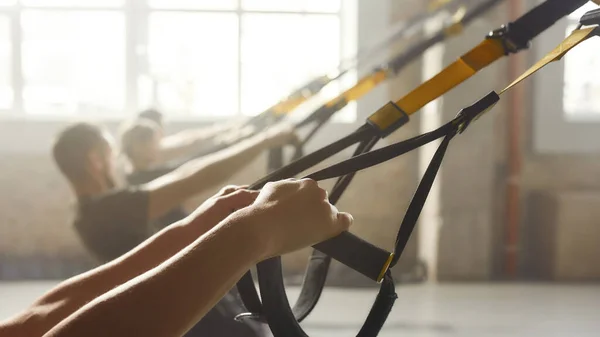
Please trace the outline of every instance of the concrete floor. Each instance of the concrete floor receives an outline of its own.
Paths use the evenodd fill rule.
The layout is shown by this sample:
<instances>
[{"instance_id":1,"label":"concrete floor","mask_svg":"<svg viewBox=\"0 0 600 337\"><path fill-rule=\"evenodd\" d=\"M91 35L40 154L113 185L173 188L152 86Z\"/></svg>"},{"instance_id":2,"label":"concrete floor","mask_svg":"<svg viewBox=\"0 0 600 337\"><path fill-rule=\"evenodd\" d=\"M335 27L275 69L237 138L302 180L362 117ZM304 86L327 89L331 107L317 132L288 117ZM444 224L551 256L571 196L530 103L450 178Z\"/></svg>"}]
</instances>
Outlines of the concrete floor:
<instances>
[{"instance_id":1,"label":"concrete floor","mask_svg":"<svg viewBox=\"0 0 600 337\"><path fill-rule=\"evenodd\" d=\"M572 336L583 337L600 336L600 285L558 285L518 284L497 285L481 284L455 284L449 285L403 285L398 287L399 297L380 337L444 337L448 336L475 337L494 337L499 336L522 337L540 336L547 337ZM356 289L326 289L320 303L304 325L309 335L326 337L354 336L365 318L375 294L374 290ZM36 297L54 284L49 282L0 284L0 320L23 308ZM298 289L291 289L289 295L294 299Z\"/></svg>"}]
</instances>

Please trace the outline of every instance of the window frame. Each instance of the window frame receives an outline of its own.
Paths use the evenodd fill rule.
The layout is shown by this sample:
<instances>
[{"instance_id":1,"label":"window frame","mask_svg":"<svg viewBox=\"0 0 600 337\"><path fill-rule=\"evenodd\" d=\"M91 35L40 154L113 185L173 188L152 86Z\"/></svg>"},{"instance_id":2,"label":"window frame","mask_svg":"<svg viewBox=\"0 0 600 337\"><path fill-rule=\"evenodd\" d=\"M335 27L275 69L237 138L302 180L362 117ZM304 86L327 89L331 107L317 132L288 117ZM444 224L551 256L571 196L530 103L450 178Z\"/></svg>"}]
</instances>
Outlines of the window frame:
<instances>
[{"instance_id":1,"label":"window frame","mask_svg":"<svg viewBox=\"0 0 600 337\"><path fill-rule=\"evenodd\" d=\"M564 82L565 62L555 62L549 65L546 70L538 73L532 79L532 102L533 114L532 127L533 131L532 142L534 152L540 154L583 154L596 153L600 151L600 142L590 141L597 138L600 133L600 114L567 114L564 110ZM549 51L556 47L558 43L564 39L566 30L573 21L567 18L563 18L537 38L534 42L532 53L532 59L540 59Z\"/></svg>"},{"instance_id":2,"label":"window frame","mask_svg":"<svg viewBox=\"0 0 600 337\"><path fill-rule=\"evenodd\" d=\"M204 122L227 119L236 116L242 116L242 38L242 18L244 14L293 14L338 16L339 28L340 35L339 52L340 60L356 52L357 39L355 28L346 23L351 22L356 22L356 0L344 0L340 2L340 8L338 12L282 10L251 10L242 8L242 0L237 0L235 8L230 9L194 8L150 8L149 0L143 1L125 0L122 6L52 6L24 5L21 0L15 0L14 5L0 6L0 15L6 15L9 21L11 52L10 59L11 81L13 93L12 107L8 109L0 109L0 120L27 120L58 121L71 120L79 115L70 115L50 114L46 115L30 114L25 111L23 98L24 80L22 66L22 41L21 14L26 10L51 11L112 11L124 13L125 21L125 83L125 100L123 109L114 115L94 115L82 114L82 118L106 121L116 121L130 117L138 111L147 107L139 104L138 80L140 76L148 74L149 67L148 56L146 52L148 44L148 21L152 12L217 13L232 13L236 15L238 24L237 87L238 100L236 113L231 115L192 115L186 116L178 115L168 118L177 121L183 121ZM351 74L352 79L345 79L344 83L349 80L355 80L355 75Z\"/></svg>"}]
</instances>

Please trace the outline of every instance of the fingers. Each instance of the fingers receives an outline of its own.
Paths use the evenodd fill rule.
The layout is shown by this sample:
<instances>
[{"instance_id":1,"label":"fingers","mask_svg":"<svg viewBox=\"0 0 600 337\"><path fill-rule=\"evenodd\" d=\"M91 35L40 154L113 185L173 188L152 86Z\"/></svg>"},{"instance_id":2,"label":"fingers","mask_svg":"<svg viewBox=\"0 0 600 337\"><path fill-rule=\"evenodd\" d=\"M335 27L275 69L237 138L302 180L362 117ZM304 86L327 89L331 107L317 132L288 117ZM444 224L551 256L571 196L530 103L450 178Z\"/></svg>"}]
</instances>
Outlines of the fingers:
<instances>
[{"instance_id":1,"label":"fingers","mask_svg":"<svg viewBox=\"0 0 600 337\"><path fill-rule=\"evenodd\" d=\"M218 197L227 195L232 193L238 190L243 189L245 189L249 186L247 185L243 185L239 186L235 185L228 185L224 187L215 195Z\"/></svg>"},{"instance_id":2,"label":"fingers","mask_svg":"<svg viewBox=\"0 0 600 337\"><path fill-rule=\"evenodd\" d=\"M252 204L256 199L259 194L259 191L255 191L244 189L238 189L233 192L219 198L218 202L223 203L225 208L232 209L239 209L244 208Z\"/></svg>"}]
</instances>

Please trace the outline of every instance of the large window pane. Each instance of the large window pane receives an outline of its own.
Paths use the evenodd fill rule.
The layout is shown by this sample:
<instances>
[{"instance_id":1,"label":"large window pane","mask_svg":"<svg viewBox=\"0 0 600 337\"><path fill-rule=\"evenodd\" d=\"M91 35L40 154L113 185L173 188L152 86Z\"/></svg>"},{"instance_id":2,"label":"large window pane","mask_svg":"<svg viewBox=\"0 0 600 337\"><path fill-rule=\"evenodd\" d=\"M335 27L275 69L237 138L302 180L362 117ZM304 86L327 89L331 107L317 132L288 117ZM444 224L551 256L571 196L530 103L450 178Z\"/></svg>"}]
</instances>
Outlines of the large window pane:
<instances>
[{"instance_id":1,"label":"large window pane","mask_svg":"<svg viewBox=\"0 0 600 337\"><path fill-rule=\"evenodd\" d=\"M149 43L148 48L150 79L154 84L155 99L157 103L171 114L188 115L230 115L238 113L238 20L236 14L192 13L158 13L151 14L149 21Z\"/></svg>"},{"instance_id":2,"label":"large window pane","mask_svg":"<svg viewBox=\"0 0 600 337\"><path fill-rule=\"evenodd\" d=\"M22 16L23 38L23 72L25 84L23 98L26 112L32 114L114 114L123 110L125 98L125 35L124 18L122 13L97 11L92 12L78 11L63 12L59 11L26 11Z\"/></svg>"},{"instance_id":3,"label":"large window pane","mask_svg":"<svg viewBox=\"0 0 600 337\"><path fill-rule=\"evenodd\" d=\"M125 0L21 0L24 5L31 6L56 7L115 7L122 6Z\"/></svg>"},{"instance_id":4,"label":"large window pane","mask_svg":"<svg viewBox=\"0 0 600 337\"><path fill-rule=\"evenodd\" d=\"M164 9L226 9L235 9L237 6L237 0L149 0L149 4L151 8Z\"/></svg>"},{"instance_id":5,"label":"large window pane","mask_svg":"<svg viewBox=\"0 0 600 337\"><path fill-rule=\"evenodd\" d=\"M265 14L245 14L242 20L242 113L247 114L255 114L263 110L308 80L332 70L338 65L340 53L339 40L340 42L339 19L334 15Z\"/></svg>"},{"instance_id":6,"label":"large window pane","mask_svg":"<svg viewBox=\"0 0 600 337\"><path fill-rule=\"evenodd\" d=\"M600 114L600 52L600 41L596 37L584 42L565 57L564 96L564 110L566 114L585 115L596 114ZM570 34L575 25L568 28L567 34Z\"/></svg>"},{"instance_id":7,"label":"large window pane","mask_svg":"<svg viewBox=\"0 0 600 337\"><path fill-rule=\"evenodd\" d=\"M11 107L13 99L13 92L11 84L11 49L10 30L10 20L4 16L0 16L0 109L8 109Z\"/></svg>"},{"instance_id":8,"label":"large window pane","mask_svg":"<svg viewBox=\"0 0 600 337\"><path fill-rule=\"evenodd\" d=\"M568 16L569 20L579 21L582 16L587 12L596 8L599 7L590 1L587 2L589 3L587 3L578 9L576 10Z\"/></svg>"},{"instance_id":9,"label":"large window pane","mask_svg":"<svg viewBox=\"0 0 600 337\"><path fill-rule=\"evenodd\" d=\"M269 11L301 11L324 12L336 12L340 10L341 0L288 0L284 1L278 0L242 0L242 8L246 10Z\"/></svg>"}]
</instances>

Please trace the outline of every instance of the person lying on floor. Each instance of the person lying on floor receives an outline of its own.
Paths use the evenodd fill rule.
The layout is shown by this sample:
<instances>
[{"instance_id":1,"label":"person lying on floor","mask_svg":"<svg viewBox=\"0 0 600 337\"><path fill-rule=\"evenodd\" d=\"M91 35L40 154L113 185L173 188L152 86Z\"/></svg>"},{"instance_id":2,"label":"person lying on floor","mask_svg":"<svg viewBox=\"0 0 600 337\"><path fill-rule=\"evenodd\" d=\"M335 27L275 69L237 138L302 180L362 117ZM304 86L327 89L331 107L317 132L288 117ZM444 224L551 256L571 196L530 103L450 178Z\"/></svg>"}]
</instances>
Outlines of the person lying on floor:
<instances>
[{"instance_id":1,"label":"person lying on floor","mask_svg":"<svg viewBox=\"0 0 600 337\"><path fill-rule=\"evenodd\" d=\"M296 250L330 238L348 229L353 221L351 215L339 211L328 202L326 191L320 188L316 182L308 179L296 180L291 179L268 184L259 192L236 187L227 187L206 201L192 214L183 220L165 228L124 255L99 267L63 282L44 295L23 312L10 319L0 323L0 337L29 337L33 336L54 337L104 336L119 337L141 336L150 337L170 337L181 336L206 314L246 271L259 261Z\"/></svg>"}]
</instances>

